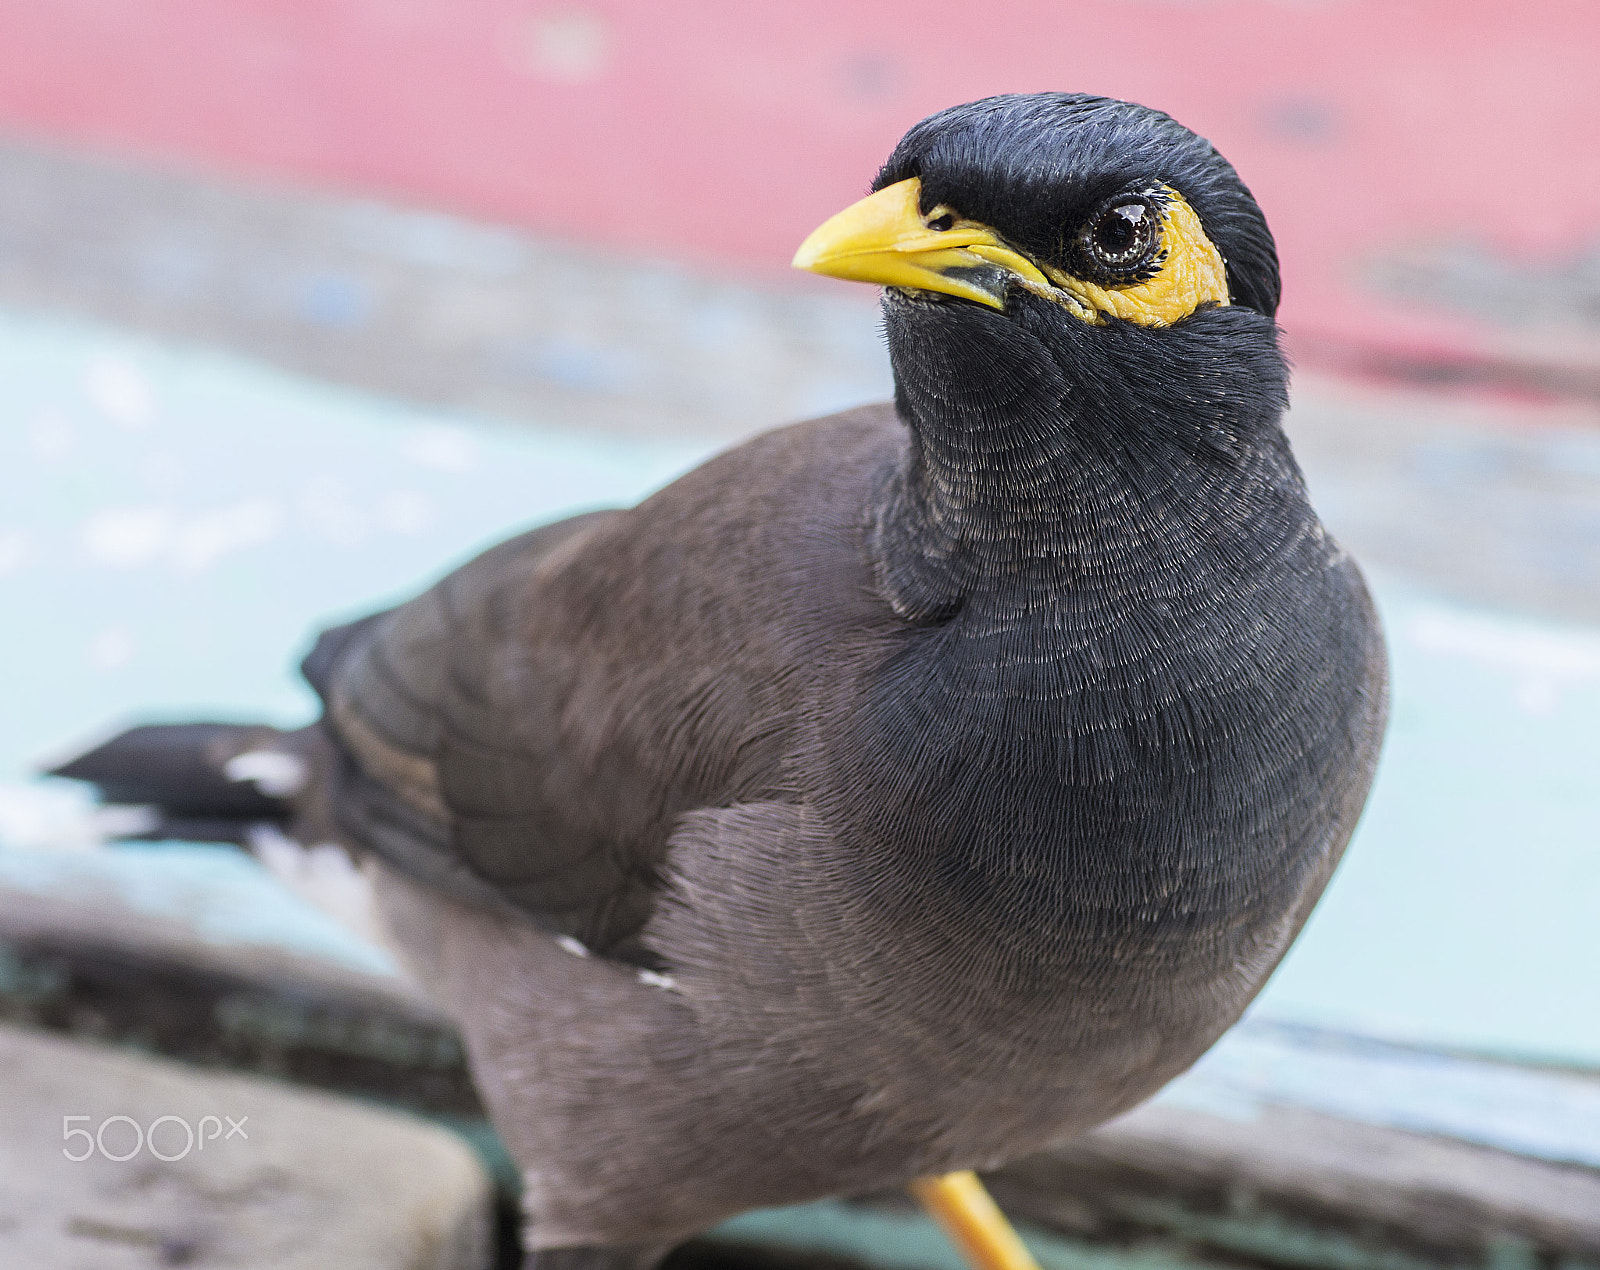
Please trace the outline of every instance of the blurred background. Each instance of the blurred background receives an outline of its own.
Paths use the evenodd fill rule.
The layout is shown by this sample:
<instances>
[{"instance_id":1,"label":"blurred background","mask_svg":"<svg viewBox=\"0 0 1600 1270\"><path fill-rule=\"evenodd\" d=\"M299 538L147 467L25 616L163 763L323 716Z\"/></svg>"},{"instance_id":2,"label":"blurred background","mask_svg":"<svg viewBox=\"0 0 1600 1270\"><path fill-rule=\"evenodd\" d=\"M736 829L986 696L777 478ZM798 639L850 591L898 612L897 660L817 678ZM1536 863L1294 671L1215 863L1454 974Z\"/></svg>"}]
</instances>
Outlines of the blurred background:
<instances>
[{"instance_id":1,"label":"blurred background","mask_svg":"<svg viewBox=\"0 0 1600 1270\"><path fill-rule=\"evenodd\" d=\"M391 963L230 847L103 844L131 831L37 767L134 718L309 718L293 667L314 629L401 596L508 531L585 507L630 502L749 432L888 395L890 381L871 294L786 269L801 237L861 193L902 131L932 110L993 92L1074 88L1156 105L1217 143L1263 204L1283 256L1285 341L1298 370L1289 425L1320 511L1373 577L1395 658L1394 719L1376 792L1350 854L1303 938L1246 1021L1158 1101L1070 1147L993 1179L1049 1266L1568 1269L1600 1266L1600 75L1600 14L1589 4L1322 0L1006 0L989 5L465 0L0 0L0 867L0 1264L38 1266L511 1265L514 1182L481 1119L450 1024L408 990ZM686 1264L950 1266L950 1252L894 1196L744 1217L679 1256ZM249 1108L250 1132L208 1142L200 1122ZM62 1116L97 1134L65 1148Z\"/></svg>"}]
</instances>

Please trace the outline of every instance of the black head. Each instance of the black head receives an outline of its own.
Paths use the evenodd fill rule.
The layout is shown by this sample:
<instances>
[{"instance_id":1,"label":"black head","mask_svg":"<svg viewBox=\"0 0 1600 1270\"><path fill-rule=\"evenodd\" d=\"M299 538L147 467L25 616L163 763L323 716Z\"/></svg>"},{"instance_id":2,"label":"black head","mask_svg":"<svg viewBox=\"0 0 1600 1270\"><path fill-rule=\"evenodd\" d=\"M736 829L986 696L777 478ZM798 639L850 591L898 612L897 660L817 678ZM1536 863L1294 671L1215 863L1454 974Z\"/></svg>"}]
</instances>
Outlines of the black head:
<instances>
[{"instance_id":1,"label":"black head","mask_svg":"<svg viewBox=\"0 0 1600 1270\"><path fill-rule=\"evenodd\" d=\"M944 207L951 215L992 227L1001 239L1043 265L1108 286L1139 272L1138 216L1131 224L1126 213L1164 190L1174 190L1192 209L1226 266L1228 300L1272 319L1281 293L1274 240L1259 207L1230 164L1209 143L1161 112L1130 103L1078 93L1042 93L998 96L950 108L915 125L895 148L872 186L877 191L915 177L920 181L920 205L924 215ZM1103 247L1124 248L1124 260L1101 261ZM1134 268L1118 270L1132 247Z\"/></svg>"},{"instance_id":2,"label":"black head","mask_svg":"<svg viewBox=\"0 0 1600 1270\"><path fill-rule=\"evenodd\" d=\"M799 268L884 285L886 322L902 412L918 432L1001 428L1003 412L1019 425L1127 438L1169 430L1189 440L1260 434L1275 425L1284 405L1286 373L1273 320L1280 293L1274 242L1260 210L1232 168L1210 144L1162 113L1134 104L1079 94L1045 93L990 98L945 110L914 126L894 150L868 197L829 220L807 239L794 259Z\"/></svg>"},{"instance_id":3,"label":"black head","mask_svg":"<svg viewBox=\"0 0 1600 1270\"><path fill-rule=\"evenodd\" d=\"M1287 370L1277 343L1278 268L1272 236L1252 196L1213 146L1158 111L1100 97L1054 93L993 97L940 112L910 129L877 177L872 194L824 224L800 247L796 266L885 286L885 324L900 413L912 432L911 459L887 525L914 545L882 553L940 562L934 600L905 599L906 611L940 611L947 595L1003 586L1029 560L1048 573L1047 586L1105 552L1169 554L1163 535L1211 535L1240 512L1268 507L1286 524L1309 514L1279 423L1286 401Z\"/></svg>"}]
</instances>

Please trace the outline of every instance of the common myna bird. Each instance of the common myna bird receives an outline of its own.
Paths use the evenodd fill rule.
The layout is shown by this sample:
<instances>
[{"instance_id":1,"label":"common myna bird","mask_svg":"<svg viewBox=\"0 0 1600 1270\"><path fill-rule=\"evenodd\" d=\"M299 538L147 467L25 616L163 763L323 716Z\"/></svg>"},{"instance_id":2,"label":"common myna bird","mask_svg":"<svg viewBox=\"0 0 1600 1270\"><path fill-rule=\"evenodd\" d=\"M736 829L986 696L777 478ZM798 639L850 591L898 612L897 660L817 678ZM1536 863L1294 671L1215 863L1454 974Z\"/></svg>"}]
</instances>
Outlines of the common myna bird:
<instances>
[{"instance_id":1,"label":"common myna bird","mask_svg":"<svg viewBox=\"0 0 1600 1270\"><path fill-rule=\"evenodd\" d=\"M863 198L801 245L797 267L881 285L895 401L773 431L728 451L636 506L551 523L495 547L405 605L323 634L304 665L326 711L298 733L209 725L138 729L63 768L117 800L159 805L167 835L276 819L302 842L339 841L365 864L383 919L412 971L459 1019L483 1097L526 1182L526 1238L536 1264L649 1265L675 1242L736 1212L995 1165L1076 1135L1143 1100L1194 1061L1242 1013L1301 927L1348 840L1368 790L1385 721L1386 655L1360 571L1317 521L1280 424L1288 378L1273 322L1280 284L1272 236L1251 194L1211 145L1156 110L1094 96L1052 93L990 98L941 112L910 129Z\"/></svg>"}]
</instances>

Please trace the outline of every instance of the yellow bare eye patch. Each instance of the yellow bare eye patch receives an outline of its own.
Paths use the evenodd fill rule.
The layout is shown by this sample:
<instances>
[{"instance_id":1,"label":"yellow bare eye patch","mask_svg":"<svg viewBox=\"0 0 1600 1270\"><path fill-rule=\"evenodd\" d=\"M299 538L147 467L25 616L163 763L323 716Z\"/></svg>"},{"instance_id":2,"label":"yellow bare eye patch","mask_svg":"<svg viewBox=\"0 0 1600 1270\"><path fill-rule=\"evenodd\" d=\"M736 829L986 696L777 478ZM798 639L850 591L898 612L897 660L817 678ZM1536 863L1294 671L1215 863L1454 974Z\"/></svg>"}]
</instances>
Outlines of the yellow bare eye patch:
<instances>
[{"instance_id":1,"label":"yellow bare eye patch","mask_svg":"<svg viewBox=\"0 0 1600 1270\"><path fill-rule=\"evenodd\" d=\"M1108 316L1150 327L1168 326L1188 316L1204 304L1228 305L1229 299L1225 262L1202 228L1198 216L1182 196L1166 186L1160 247L1155 258L1158 270L1149 279L1123 287L1109 287L1078 279L1048 265L1042 269L1053 285L1075 297L1086 312L1079 314L1094 324L1103 324Z\"/></svg>"}]
</instances>

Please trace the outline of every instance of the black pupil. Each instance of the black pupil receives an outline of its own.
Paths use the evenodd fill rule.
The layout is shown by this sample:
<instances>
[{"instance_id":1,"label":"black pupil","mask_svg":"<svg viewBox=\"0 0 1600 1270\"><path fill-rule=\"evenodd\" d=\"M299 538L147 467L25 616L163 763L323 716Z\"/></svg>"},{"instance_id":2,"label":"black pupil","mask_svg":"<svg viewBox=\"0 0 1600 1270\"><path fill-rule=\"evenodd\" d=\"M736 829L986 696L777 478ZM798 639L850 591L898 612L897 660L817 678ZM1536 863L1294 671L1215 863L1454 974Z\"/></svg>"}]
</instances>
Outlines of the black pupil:
<instances>
[{"instance_id":1,"label":"black pupil","mask_svg":"<svg viewBox=\"0 0 1600 1270\"><path fill-rule=\"evenodd\" d=\"M948 213L944 213L928 222L928 227L933 230L941 232L949 230L953 226L954 220L953 216Z\"/></svg>"},{"instance_id":2,"label":"black pupil","mask_svg":"<svg viewBox=\"0 0 1600 1270\"><path fill-rule=\"evenodd\" d=\"M1095 244L1109 260L1118 261L1135 254L1145 235L1147 210L1143 204L1134 203L1115 208L1101 217L1095 228Z\"/></svg>"}]
</instances>

